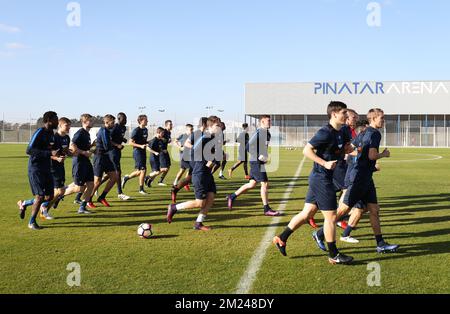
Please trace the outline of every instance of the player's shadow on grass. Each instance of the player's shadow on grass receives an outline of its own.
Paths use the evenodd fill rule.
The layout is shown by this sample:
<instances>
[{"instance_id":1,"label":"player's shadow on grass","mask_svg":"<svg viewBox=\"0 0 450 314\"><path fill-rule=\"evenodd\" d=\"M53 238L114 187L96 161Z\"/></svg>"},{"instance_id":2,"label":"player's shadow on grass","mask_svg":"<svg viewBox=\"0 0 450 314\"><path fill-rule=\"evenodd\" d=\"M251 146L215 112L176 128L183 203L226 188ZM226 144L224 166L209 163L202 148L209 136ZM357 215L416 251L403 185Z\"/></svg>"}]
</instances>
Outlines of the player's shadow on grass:
<instances>
[{"instance_id":1,"label":"player's shadow on grass","mask_svg":"<svg viewBox=\"0 0 450 314\"><path fill-rule=\"evenodd\" d=\"M426 224L431 224L450 221L450 216L442 216L440 217L421 217L402 219L387 220L383 222L383 226L389 227L398 226L414 225L421 224L419 225ZM400 223L395 223L395 222L399 222Z\"/></svg>"},{"instance_id":2,"label":"player's shadow on grass","mask_svg":"<svg viewBox=\"0 0 450 314\"><path fill-rule=\"evenodd\" d=\"M441 194L412 195L408 196L392 197L386 197L381 200L380 205L383 208L405 208L405 209L401 211L421 211L415 208L407 208L404 207L418 206L424 210L435 210L446 209L450 208L450 206L430 206L428 205L440 204L443 202L450 202L450 194L439 193Z\"/></svg>"},{"instance_id":3,"label":"player's shadow on grass","mask_svg":"<svg viewBox=\"0 0 450 314\"><path fill-rule=\"evenodd\" d=\"M450 233L450 228L446 228L448 229L444 229L432 230L426 231L413 233L413 232L390 233L386 234L386 237L390 239L398 239L409 238L407 239L415 238L432 237L436 236L449 235ZM373 235L369 234L365 234L365 235L358 236L358 239L363 240L371 240L373 239Z\"/></svg>"}]
</instances>

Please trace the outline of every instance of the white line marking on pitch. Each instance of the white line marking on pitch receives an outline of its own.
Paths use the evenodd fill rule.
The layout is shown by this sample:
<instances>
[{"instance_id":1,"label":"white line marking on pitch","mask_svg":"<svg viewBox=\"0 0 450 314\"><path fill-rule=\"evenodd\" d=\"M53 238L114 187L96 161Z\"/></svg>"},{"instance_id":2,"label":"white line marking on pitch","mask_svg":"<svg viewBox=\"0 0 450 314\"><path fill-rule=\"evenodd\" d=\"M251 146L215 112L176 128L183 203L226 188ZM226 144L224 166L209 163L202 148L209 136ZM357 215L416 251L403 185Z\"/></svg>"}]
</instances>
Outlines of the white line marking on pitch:
<instances>
[{"instance_id":1,"label":"white line marking on pitch","mask_svg":"<svg viewBox=\"0 0 450 314\"><path fill-rule=\"evenodd\" d=\"M261 266L267 250L271 243L277 229L277 225L280 221L282 217L273 217L271 223L266 232L259 246L252 257L246 270L237 286L236 290L236 294L248 294L256 278L256 276ZM282 213L283 213L285 209L288 202L289 197L293 190L295 185L299 178L305 162L306 158L304 157L299 166L293 178L283 196L283 199L277 210Z\"/></svg>"},{"instance_id":2,"label":"white line marking on pitch","mask_svg":"<svg viewBox=\"0 0 450 314\"><path fill-rule=\"evenodd\" d=\"M427 161L431 161L443 159L443 156L428 154L414 154L412 155L421 156L429 156L432 158L424 159L418 159L400 160L392 160L386 159L381 161L381 162L386 163L404 162L408 162Z\"/></svg>"}]
</instances>

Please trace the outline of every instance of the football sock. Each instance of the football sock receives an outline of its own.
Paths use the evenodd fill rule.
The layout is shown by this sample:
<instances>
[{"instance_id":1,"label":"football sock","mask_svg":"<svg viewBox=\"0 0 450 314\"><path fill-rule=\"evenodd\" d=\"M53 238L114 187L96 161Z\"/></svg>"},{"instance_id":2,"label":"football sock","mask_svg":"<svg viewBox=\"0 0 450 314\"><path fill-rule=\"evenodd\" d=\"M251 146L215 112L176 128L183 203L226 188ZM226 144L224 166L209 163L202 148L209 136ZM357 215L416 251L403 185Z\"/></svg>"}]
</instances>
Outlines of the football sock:
<instances>
[{"instance_id":1,"label":"football sock","mask_svg":"<svg viewBox=\"0 0 450 314\"><path fill-rule=\"evenodd\" d=\"M234 193L230 195L231 200L234 201L237 197L238 196Z\"/></svg>"},{"instance_id":2,"label":"football sock","mask_svg":"<svg viewBox=\"0 0 450 314\"><path fill-rule=\"evenodd\" d=\"M141 185L139 191L141 191L139 192L144 191L144 187L145 186Z\"/></svg>"},{"instance_id":3,"label":"football sock","mask_svg":"<svg viewBox=\"0 0 450 314\"><path fill-rule=\"evenodd\" d=\"M353 226L352 228L349 224L346 229L344 231L342 235L344 237L349 237L353 229Z\"/></svg>"},{"instance_id":4,"label":"football sock","mask_svg":"<svg viewBox=\"0 0 450 314\"><path fill-rule=\"evenodd\" d=\"M199 214L199 215L196 221L198 223L203 223L206 218L206 215L202 214Z\"/></svg>"},{"instance_id":5,"label":"football sock","mask_svg":"<svg viewBox=\"0 0 450 314\"><path fill-rule=\"evenodd\" d=\"M264 212L267 212L272 210L270 206L267 204L268 205L264 205Z\"/></svg>"},{"instance_id":6,"label":"football sock","mask_svg":"<svg viewBox=\"0 0 450 314\"><path fill-rule=\"evenodd\" d=\"M48 209L49 205L49 203L50 202L46 201L44 202L43 202L41 206Z\"/></svg>"},{"instance_id":7,"label":"football sock","mask_svg":"<svg viewBox=\"0 0 450 314\"><path fill-rule=\"evenodd\" d=\"M83 194L84 193L80 192L78 193L77 194L75 200L78 201L82 202L81 201L81 198Z\"/></svg>"},{"instance_id":8,"label":"football sock","mask_svg":"<svg viewBox=\"0 0 450 314\"><path fill-rule=\"evenodd\" d=\"M329 252L329 256L332 258L336 257L339 253L339 252L336 246L336 242L327 242L327 244Z\"/></svg>"},{"instance_id":9,"label":"football sock","mask_svg":"<svg viewBox=\"0 0 450 314\"><path fill-rule=\"evenodd\" d=\"M375 235L376 243L377 241L377 246L380 246L384 244L385 243L382 235Z\"/></svg>"},{"instance_id":10,"label":"football sock","mask_svg":"<svg viewBox=\"0 0 450 314\"><path fill-rule=\"evenodd\" d=\"M164 180L167 174L167 172L164 172L161 176L160 181L159 179L159 183L163 183Z\"/></svg>"},{"instance_id":11,"label":"football sock","mask_svg":"<svg viewBox=\"0 0 450 314\"><path fill-rule=\"evenodd\" d=\"M106 198L107 193L105 192L104 192L100 195L99 200L102 200Z\"/></svg>"},{"instance_id":12,"label":"football sock","mask_svg":"<svg viewBox=\"0 0 450 314\"><path fill-rule=\"evenodd\" d=\"M279 235L280 239L284 242L286 242L290 236L294 231L288 227L286 227L284 231Z\"/></svg>"},{"instance_id":13,"label":"football sock","mask_svg":"<svg viewBox=\"0 0 450 314\"><path fill-rule=\"evenodd\" d=\"M180 203L180 204L175 205L176 210L178 211L183 210L185 209L185 205L184 203Z\"/></svg>"}]
</instances>

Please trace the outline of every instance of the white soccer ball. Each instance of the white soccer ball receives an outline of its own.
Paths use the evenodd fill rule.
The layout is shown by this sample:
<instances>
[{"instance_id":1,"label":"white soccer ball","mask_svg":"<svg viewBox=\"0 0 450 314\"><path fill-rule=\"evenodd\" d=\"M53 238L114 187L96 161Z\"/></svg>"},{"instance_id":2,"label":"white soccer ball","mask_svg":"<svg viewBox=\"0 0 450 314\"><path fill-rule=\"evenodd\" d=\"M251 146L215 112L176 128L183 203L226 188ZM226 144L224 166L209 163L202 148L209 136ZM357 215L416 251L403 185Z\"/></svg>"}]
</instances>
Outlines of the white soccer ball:
<instances>
[{"instance_id":1,"label":"white soccer ball","mask_svg":"<svg viewBox=\"0 0 450 314\"><path fill-rule=\"evenodd\" d=\"M149 239L153 234L152 229L152 225L147 223L142 223L138 228L137 233L141 238L145 239Z\"/></svg>"}]
</instances>

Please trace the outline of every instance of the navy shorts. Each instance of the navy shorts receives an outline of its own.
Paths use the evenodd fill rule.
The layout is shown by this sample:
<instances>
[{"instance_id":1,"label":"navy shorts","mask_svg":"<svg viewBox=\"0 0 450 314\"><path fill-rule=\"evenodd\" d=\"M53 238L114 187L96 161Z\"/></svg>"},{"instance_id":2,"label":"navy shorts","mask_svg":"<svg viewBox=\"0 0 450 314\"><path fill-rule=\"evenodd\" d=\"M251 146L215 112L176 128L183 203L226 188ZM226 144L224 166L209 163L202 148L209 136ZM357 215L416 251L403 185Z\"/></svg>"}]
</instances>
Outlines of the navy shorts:
<instances>
[{"instance_id":1,"label":"navy shorts","mask_svg":"<svg viewBox=\"0 0 450 314\"><path fill-rule=\"evenodd\" d=\"M133 151L133 157L135 161L135 169L140 170L145 170L147 169L146 164L146 152L145 150L135 149Z\"/></svg>"},{"instance_id":2,"label":"navy shorts","mask_svg":"<svg viewBox=\"0 0 450 314\"><path fill-rule=\"evenodd\" d=\"M250 162L250 180L253 180L259 183L263 182L267 182L269 181L266 170L265 169L265 165L257 161L254 161Z\"/></svg>"},{"instance_id":3,"label":"navy shorts","mask_svg":"<svg viewBox=\"0 0 450 314\"><path fill-rule=\"evenodd\" d=\"M95 155L94 158L94 167L93 165L94 171L94 176L102 178L104 173L114 172L115 168L113 164L109 155L105 155L104 154L100 155Z\"/></svg>"},{"instance_id":4,"label":"navy shorts","mask_svg":"<svg viewBox=\"0 0 450 314\"><path fill-rule=\"evenodd\" d=\"M64 167L60 167L62 168L52 169L51 175L52 173L52 176L55 190L56 189L60 189L65 187L65 171Z\"/></svg>"},{"instance_id":5,"label":"navy shorts","mask_svg":"<svg viewBox=\"0 0 450 314\"><path fill-rule=\"evenodd\" d=\"M319 175L313 172L309 178L309 187L305 201L307 203L312 204L316 204L320 211L331 211L337 210L337 205L336 192L335 187L331 178L327 178L323 175Z\"/></svg>"},{"instance_id":6,"label":"navy shorts","mask_svg":"<svg viewBox=\"0 0 450 314\"><path fill-rule=\"evenodd\" d=\"M93 167L90 161L81 161L83 162L78 162L74 163L72 167L72 171L74 182L77 186L83 186L88 182L93 182L94 180L94 174Z\"/></svg>"},{"instance_id":7,"label":"navy shorts","mask_svg":"<svg viewBox=\"0 0 450 314\"><path fill-rule=\"evenodd\" d=\"M150 159L150 163L152 171L154 171L159 172L161 168L160 161L160 160L159 156L155 156L154 154L151 154Z\"/></svg>"},{"instance_id":8,"label":"navy shorts","mask_svg":"<svg viewBox=\"0 0 450 314\"><path fill-rule=\"evenodd\" d=\"M170 168L171 166L171 161L169 153L167 151L166 153L162 152L159 156L160 166L162 168Z\"/></svg>"},{"instance_id":9,"label":"navy shorts","mask_svg":"<svg viewBox=\"0 0 450 314\"><path fill-rule=\"evenodd\" d=\"M117 149L113 149L109 154L109 156L114 167L114 170L118 172L122 171L121 170L121 162L120 164L121 158L121 150Z\"/></svg>"},{"instance_id":10,"label":"navy shorts","mask_svg":"<svg viewBox=\"0 0 450 314\"><path fill-rule=\"evenodd\" d=\"M344 198L344 203L351 208L355 207L357 204L360 205L364 204L365 205L370 203L373 204L378 204L376 189L372 178L367 181L354 181L348 188ZM364 208L363 206L358 208Z\"/></svg>"},{"instance_id":11,"label":"navy shorts","mask_svg":"<svg viewBox=\"0 0 450 314\"><path fill-rule=\"evenodd\" d=\"M190 169L191 167L190 168L190 164L189 162L182 159L180 162L180 168L186 170L186 169Z\"/></svg>"},{"instance_id":12,"label":"navy shorts","mask_svg":"<svg viewBox=\"0 0 450 314\"><path fill-rule=\"evenodd\" d=\"M29 181L33 196L37 196L36 195L44 197L45 196L50 196L54 195L54 189L53 178L50 172L44 172L37 170L33 169L29 169L28 172Z\"/></svg>"},{"instance_id":13,"label":"navy shorts","mask_svg":"<svg viewBox=\"0 0 450 314\"><path fill-rule=\"evenodd\" d=\"M210 193L217 193L216 185L213 177L211 173L206 173L202 174L198 174L192 175L192 182L194 186L195 192L195 198L200 200L204 200L207 198L207 194Z\"/></svg>"}]
</instances>

